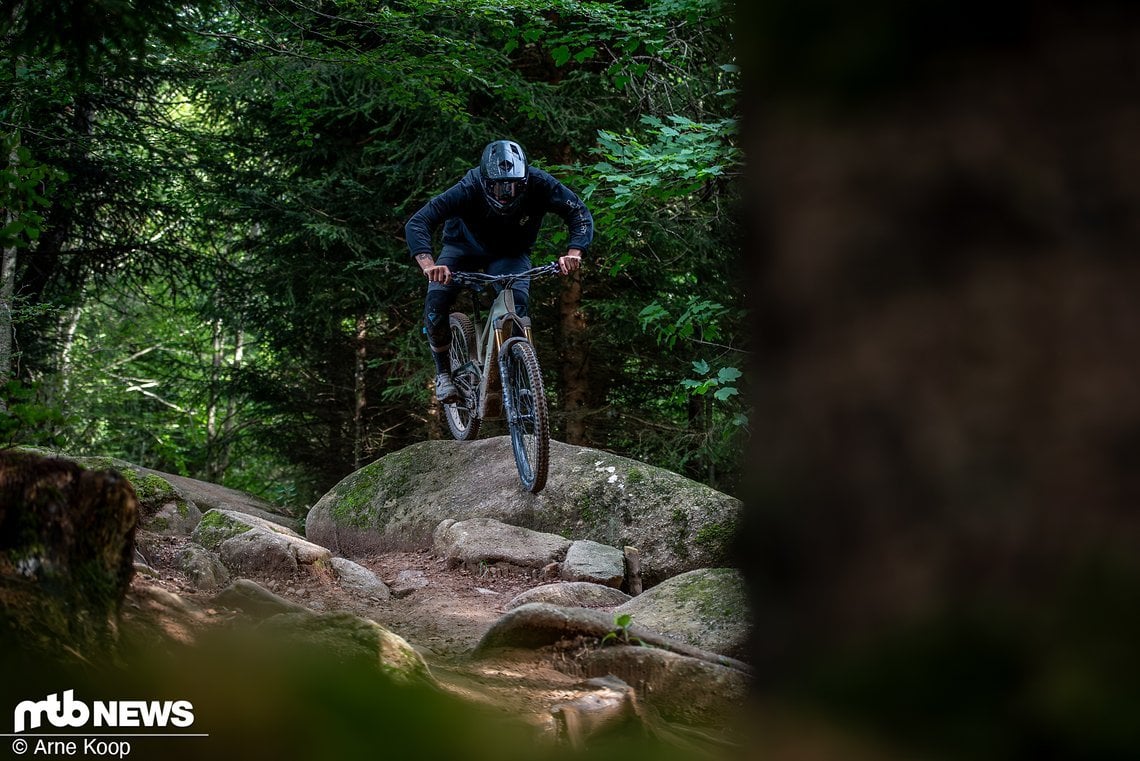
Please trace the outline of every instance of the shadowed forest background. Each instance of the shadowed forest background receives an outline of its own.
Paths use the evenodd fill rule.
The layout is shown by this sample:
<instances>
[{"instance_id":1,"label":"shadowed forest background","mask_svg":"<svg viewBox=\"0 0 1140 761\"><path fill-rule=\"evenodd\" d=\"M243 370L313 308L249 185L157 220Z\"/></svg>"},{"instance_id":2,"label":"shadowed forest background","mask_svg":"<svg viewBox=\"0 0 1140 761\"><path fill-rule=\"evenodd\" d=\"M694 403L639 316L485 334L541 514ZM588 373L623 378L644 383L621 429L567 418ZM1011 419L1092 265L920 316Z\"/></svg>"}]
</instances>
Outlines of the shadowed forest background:
<instances>
[{"instance_id":1,"label":"shadowed forest background","mask_svg":"<svg viewBox=\"0 0 1140 761\"><path fill-rule=\"evenodd\" d=\"M558 436L666 465L744 498L748 508L740 561L754 584L758 746L767 757L1029 759L1124 759L1140 754L1140 563L1137 504L1140 494L1140 262L1140 14L1130 2L762 2L739 8L697 0L609 3L400 3L160 4L127 20L83 19L80 4L2 3L9 26L3 73L7 167L4 283L14 308L7 427L13 440L105 454L302 502L359 464L441 430L427 402L429 365L419 332L421 281L399 239L404 218L468 167L486 140L509 133L588 200L600 233L582 282L535 295L541 359L557 394Z\"/></svg>"},{"instance_id":2,"label":"shadowed forest background","mask_svg":"<svg viewBox=\"0 0 1140 761\"><path fill-rule=\"evenodd\" d=\"M346 474L388 452L446 432L431 401L431 363L421 331L425 280L405 249L403 223L430 198L458 180L492 139L511 137L590 204L598 234L583 278L537 286L533 312L559 440L601 447L675 469L727 491L736 490L747 419L738 386L747 357L735 211L742 158L736 143L737 80L729 5L718 0L616 4L568 2L205 2L122 4L4 2L5 48L0 84L5 165L4 287L0 352L6 440L105 455L242 488L282 502L309 504ZM553 215L534 255L538 264L565 251L565 226Z\"/></svg>"}]
</instances>

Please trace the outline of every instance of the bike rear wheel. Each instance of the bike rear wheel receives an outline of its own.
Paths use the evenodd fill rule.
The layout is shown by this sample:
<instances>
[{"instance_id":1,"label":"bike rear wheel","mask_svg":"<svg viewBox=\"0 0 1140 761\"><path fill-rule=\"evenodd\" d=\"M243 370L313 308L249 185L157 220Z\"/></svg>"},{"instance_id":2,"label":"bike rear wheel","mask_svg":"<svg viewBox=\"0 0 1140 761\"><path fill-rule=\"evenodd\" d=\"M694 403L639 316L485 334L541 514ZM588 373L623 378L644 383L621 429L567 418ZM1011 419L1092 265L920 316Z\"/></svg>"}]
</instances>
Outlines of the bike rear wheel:
<instances>
[{"instance_id":1,"label":"bike rear wheel","mask_svg":"<svg viewBox=\"0 0 1140 761\"><path fill-rule=\"evenodd\" d=\"M538 360L532 344L522 338L512 338L503 345L500 355L500 362L509 431L520 480L527 490L536 494L544 488L547 479L549 460L549 425L547 404Z\"/></svg>"},{"instance_id":2,"label":"bike rear wheel","mask_svg":"<svg viewBox=\"0 0 1140 761\"><path fill-rule=\"evenodd\" d=\"M480 373L473 358L477 356L475 330L468 316L459 312L449 314L449 325L451 333L449 360L453 381L461 395L458 402L444 405L444 415L451 434L457 440L471 440L478 436L480 421L478 414L478 391L480 380Z\"/></svg>"}]
</instances>

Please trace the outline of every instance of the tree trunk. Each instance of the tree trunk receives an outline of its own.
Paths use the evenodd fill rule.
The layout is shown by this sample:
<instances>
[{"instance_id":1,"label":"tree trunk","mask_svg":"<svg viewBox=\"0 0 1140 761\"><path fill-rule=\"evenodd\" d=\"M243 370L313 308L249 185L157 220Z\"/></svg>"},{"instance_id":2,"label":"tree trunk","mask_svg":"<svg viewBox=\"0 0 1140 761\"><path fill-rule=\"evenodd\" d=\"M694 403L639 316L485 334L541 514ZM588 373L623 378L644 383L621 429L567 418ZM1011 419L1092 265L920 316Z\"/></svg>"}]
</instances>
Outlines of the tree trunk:
<instances>
[{"instance_id":1,"label":"tree trunk","mask_svg":"<svg viewBox=\"0 0 1140 761\"><path fill-rule=\"evenodd\" d=\"M206 480L220 484L228 469L232 451L236 403L232 393L223 394L222 388L225 381L221 370L226 363L225 336L221 320L215 320L213 325L212 348L212 363L210 375L207 421ZM229 367L236 369L241 366L244 354L244 332L239 328L236 334L232 360ZM222 396L227 397L222 411Z\"/></svg>"},{"instance_id":2,"label":"tree trunk","mask_svg":"<svg viewBox=\"0 0 1140 761\"><path fill-rule=\"evenodd\" d=\"M68 312L66 322L63 326L62 346L60 352L59 372L61 379L61 404L66 405L71 383L72 360L75 338L79 321L83 312L82 305L76 305Z\"/></svg>"},{"instance_id":3,"label":"tree trunk","mask_svg":"<svg viewBox=\"0 0 1140 761\"><path fill-rule=\"evenodd\" d=\"M688 475L716 488L716 463L711 451L713 431L713 413L711 392L703 394L690 394L687 403L688 428L698 454L688 468ZM693 338L698 341L704 341L703 326L695 324Z\"/></svg>"},{"instance_id":4,"label":"tree trunk","mask_svg":"<svg viewBox=\"0 0 1140 761\"><path fill-rule=\"evenodd\" d=\"M209 381L206 421L207 442L206 447L206 480L216 482L220 479L219 469L219 436L218 425L219 387L224 348L222 324L220 319L214 319L212 326L212 358Z\"/></svg>"},{"instance_id":5,"label":"tree trunk","mask_svg":"<svg viewBox=\"0 0 1140 761\"><path fill-rule=\"evenodd\" d=\"M581 445L588 444L584 414L588 406L589 392L589 356L586 318L581 309L582 288L580 271L567 278L561 291L559 303L561 341L560 352L561 358L562 410L566 418L564 436L566 443Z\"/></svg>"},{"instance_id":6,"label":"tree trunk","mask_svg":"<svg viewBox=\"0 0 1140 761\"><path fill-rule=\"evenodd\" d=\"M356 328L355 335L354 410L353 467L355 471L363 465L365 432L364 415L367 401L366 392L366 358L367 318L363 315L359 315L356 320Z\"/></svg>"},{"instance_id":7,"label":"tree trunk","mask_svg":"<svg viewBox=\"0 0 1140 761\"><path fill-rule=\"evenodd\" d=\"M0 266L0 387L5 384L12 378L13 358L13 307L16 261L16 249L12 247L4 247L2 262ZM4 217L5 225L12 221L12 214L6 213ZM0 405L4 405L3 397L0 397Z\"/></svg>"},{"instance_id":8,"label":"tree trunk","mask_svg":"<svg viewBox=\"0 0 1140 761\"><path fill-rule=\"evenodd\" d=\"M0 386L6 385L12 376L14 336L13 331L13 304L15 288L16 262L16 247L4 247L0 268ZM15 173L18 160L17 147L19 141L13 141L9 154L7 164L10 172ZM6 208L3 219L5 227L15 221L14 209ZM0 410L7 410L6 398L0 394Z\"/></svg>"}]
</instances>

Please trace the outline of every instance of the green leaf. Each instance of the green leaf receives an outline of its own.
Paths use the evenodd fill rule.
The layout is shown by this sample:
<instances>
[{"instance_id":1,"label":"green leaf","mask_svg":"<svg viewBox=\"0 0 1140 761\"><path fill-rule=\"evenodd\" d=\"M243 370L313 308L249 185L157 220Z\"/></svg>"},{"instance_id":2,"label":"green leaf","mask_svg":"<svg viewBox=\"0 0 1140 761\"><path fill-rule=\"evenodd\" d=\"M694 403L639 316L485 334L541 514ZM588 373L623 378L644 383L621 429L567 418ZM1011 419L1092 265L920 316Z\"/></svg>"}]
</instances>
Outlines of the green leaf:
<instances>
[{"instance_id":1,"label":"green leaf","mask_svg":"<svg viewBox=\"0 0 1140 761\"><path fill-rule=\"evenodd\" d=\"M551 54L552 57L556 66L560 67L566 63L570 58L570 52L568 47L564 45L552 49Z\"/></svg>"},{"instance_id":2,"label":"green leaf","mask_svg":"<svg viewBox=\"0 0 1140 761\"><path fill-rule=\"evenodd\" d=\"M735 387L727 386L723 386L714 393L714 398L721 402L726 401L731 397L740 393Z\"/></svg>"},{"instance_id":3,"label":"green leaf","mask_svg":"<svg viewBox=\"0 0 1140 761\"><path fill-rule=\"evenodd\" d=\"M12 237L14 237L24 230L25 225L21 220L16 220L0 228L0 238L6 239Z\"/></svg>"},{"instance_id":4,"label":"green leaf","mask_svg":"<svg viewBox=\"0 0 1140 761\"><path fill-rule=\"evenodd\" d=\"M597 52L595 47L590 46L574 54L574 61L581 63L593 57Z\"/></svg>"},{"instance_id":5,"label":"green leaf","mask_svg":"<svg viewBox=\"0 0 1140 761\"><path fill-rule=\"evenodd\" d=\"M706 360L701 359L692 362L692 366L695 372L701 375L708 374L710 367Z\"/></svg>"},{"instance_id":6,"label":"green leaf","mask_svg":"<svg viewBox=\"0 0 1140 761\"><path fill-rule=\"evenodd\" d=\"M720 369L718 373L718 380L723 384L732 382L741 377L742 373L738 368L731 366L725 366Z\"/></svg>"}]
</instances>

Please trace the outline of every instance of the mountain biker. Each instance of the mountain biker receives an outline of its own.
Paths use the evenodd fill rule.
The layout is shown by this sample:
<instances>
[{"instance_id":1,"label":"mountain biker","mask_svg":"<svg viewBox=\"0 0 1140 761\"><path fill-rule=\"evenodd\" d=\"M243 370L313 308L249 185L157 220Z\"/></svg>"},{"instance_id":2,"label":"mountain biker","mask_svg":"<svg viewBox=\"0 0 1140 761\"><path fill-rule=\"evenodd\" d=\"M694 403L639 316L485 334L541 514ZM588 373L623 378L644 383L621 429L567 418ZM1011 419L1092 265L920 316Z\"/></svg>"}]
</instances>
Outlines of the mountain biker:
<instances>
[{"instance_id":1,"label":"mountain biker","mask_svg":"<svg viewBox=\"0 0 1140 761\"><path fill-rule=\"evenodd\" d=\"M446 404L460 400L449 367L450 330L448 316L461 288L451 284L451 272L482 270L492 275L517 273L531 268L530 256L545 214L554 212L564 219L570 232L566 253L557 260L563 276L579 269L582 256L593 239L593 219L588 209L575 194L547 172L529 165L520 144L506 139L493 141L484 148L479 165L467 171L460 181L425 204L406 222L405 231L408 249L429 281L424 310L424 328L436 367L436 398ZM521 280L512 286L517 313L526 316L529 294L529 280ZM438 261L432 255L432 234L443 223L442 249Z\"/></svg>"}]
</instances>

